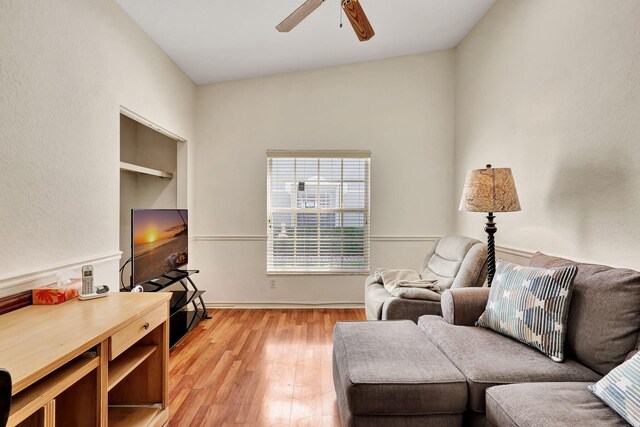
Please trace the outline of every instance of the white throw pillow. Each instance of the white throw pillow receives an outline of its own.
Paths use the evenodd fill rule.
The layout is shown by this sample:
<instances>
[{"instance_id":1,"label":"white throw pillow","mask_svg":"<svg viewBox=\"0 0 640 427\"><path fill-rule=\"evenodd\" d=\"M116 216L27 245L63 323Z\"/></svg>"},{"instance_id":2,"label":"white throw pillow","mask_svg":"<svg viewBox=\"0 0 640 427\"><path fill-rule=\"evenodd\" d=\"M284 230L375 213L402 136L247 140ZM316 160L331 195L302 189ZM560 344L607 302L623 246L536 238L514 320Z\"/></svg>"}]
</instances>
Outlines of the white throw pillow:
<instances>
[{"instance_id":1,"label":"white throw pillow","mask_svg":"<svg viewBox=\"0 0 640 427\"><path fill-rule=\"evenodd\" d=\"M587 388L634 427L640 427L640 353L638 353L627 361L615 368L599 381L595 384L589 386Z\"/></svg>"}]
</instances>

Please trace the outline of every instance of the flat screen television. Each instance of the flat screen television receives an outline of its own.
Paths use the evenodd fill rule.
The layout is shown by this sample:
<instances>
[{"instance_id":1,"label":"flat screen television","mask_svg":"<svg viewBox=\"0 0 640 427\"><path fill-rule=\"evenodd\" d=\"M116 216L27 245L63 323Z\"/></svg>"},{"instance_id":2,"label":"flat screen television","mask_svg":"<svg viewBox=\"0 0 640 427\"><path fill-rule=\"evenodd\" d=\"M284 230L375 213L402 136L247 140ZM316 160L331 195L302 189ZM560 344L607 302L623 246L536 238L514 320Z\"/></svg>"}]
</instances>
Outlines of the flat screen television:
<instances>
[{"instance_id":1,"label":"flat screen television","mask_svg":"<svg viewBox=\"0 0 640 427\"><path fill-rule=\"evenodd\" d=\"M188 260L188 213L186 209L133 209L131 221L132 234L131 238L132 246L132 284L137 285L154 279L187 264Z\"/></svg>"}]
</instances>

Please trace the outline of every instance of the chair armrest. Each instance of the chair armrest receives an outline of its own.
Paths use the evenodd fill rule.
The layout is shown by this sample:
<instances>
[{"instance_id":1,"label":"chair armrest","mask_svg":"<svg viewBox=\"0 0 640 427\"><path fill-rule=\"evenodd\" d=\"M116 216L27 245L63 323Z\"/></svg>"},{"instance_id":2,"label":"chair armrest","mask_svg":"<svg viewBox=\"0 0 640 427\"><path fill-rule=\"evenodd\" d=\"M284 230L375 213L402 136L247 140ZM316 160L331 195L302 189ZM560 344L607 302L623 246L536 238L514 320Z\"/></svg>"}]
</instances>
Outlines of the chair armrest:
<instances>
[{"instance_id":1,"label":"chair armrest","mask_svg":"<svg viewBox=\"0 0 640 427\"><path fill-rule=\"evenodd\" d=\"M440 301L417 300L405 299L395 297L391 297L386 300L383 306L381 320L411 320L415 323L417 323L419 318L424 315L441 315L441 305Z\"/></svg>"},{"instance_id":2,"label":"chair armrest","mask_svg":"<svg viewBox=\"0 0 640 427\"><path fill-rule=\"evenodd\" d=\"M446 290L442 295L441 301L443 317L449 324L464 326L473 326L484 311L488 300L490 288L459 288Z\"/></svg>"},{"instance_id":3,"label":"chair armrest","mask_svg":"<svg viewBox=\"0 0 640 427\"><path fill-rule=\"evenodd\" d=\"M365 281L365 289L373 284L378 283L378 282L376 279L375 275L372 274L368 276Z\"/></svg>"}]
</instances>

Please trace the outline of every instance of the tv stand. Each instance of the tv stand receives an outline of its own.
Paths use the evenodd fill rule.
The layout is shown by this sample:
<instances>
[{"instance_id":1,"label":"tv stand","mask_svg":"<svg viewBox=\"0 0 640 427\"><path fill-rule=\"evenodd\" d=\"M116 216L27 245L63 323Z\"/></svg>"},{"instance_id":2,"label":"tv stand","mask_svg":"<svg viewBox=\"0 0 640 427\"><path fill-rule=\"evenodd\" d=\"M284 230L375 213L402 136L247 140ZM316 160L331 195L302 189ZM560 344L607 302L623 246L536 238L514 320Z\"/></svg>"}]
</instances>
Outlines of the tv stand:
<instances>
[{"instance_id":1,"label":"tv stand","mask_svg":"<svg viewBox=\"0 0 640 427\"><path fill-rule=\"evenodd\" d=\"M202 297L205 291L200 291L190 276L199 273L199 270L185 270L177 269L168 272L158 277L140 284L143 288L145 292L171 292L172 296L170 302L169 323L170 333L169 344L171 349L174 346L203 319L211 319L209 315Z\"/></svg>"}]
</instances>

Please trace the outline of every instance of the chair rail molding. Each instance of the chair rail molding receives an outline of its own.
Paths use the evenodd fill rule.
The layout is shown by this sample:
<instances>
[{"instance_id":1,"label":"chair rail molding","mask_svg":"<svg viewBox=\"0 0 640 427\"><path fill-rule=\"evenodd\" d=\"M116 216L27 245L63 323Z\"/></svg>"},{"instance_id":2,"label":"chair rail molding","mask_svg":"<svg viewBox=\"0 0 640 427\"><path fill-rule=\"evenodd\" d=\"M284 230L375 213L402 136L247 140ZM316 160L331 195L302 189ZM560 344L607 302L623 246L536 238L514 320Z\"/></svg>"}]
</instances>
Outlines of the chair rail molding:
<instances>
[{"instance_id":1,"label":"chair rail molding","mask_svg":"<svg viewBox=\"0 0 640 427\"><path fill-rule=\"evenodd\" d=\"M504 253L510 255L526 258L530 259L536 252L535 250L532 250L500 245L496 245L496 251Z\"/></svg>"},{"instance_id":2,"label":"chair rail molding","mask_svg":"<svg viewBox=\"0 0 640 427\"><path fill-rule=\"evenodd\" d=\"M194 235L190 237L190 241L196 242L203 241L228 242L258 242L267 240L267 235ZM370 242L434 242L443 236L440 235L370 235ZM500 255L513 259L514 257L520 261L528 263L537 250L516 247L505 245L496 245L496 252ZM571 256L559 255L549 253L549 255L557 256L573 260L577 262L590 263L598 263L591 260L585 260L576 258Z\"/></svg>"},{"instance_id":3,"label":"chair rail molding","mask_svg":"<svg viewBox=\"0 0 640 427\"><path fill-rule=\"evenodd\" d=\"M235 241L239 242L246 241L267 241L267 235L195 235L189 238L192 241ZM372 235L369 241L376 242L432 242L442 237L443 236L411 235Z\"/></svg>"},{"instance_id":4,"label":"chair rail molding","mask_svg":"<svg viewBox=\"0 0 640 427\"><path fill-rule=\"evenodd\" d=\"M267 235L195 235L191 236L189 240L194 241L257 241L267 241Z\"/></svg>"},{"instance_id":5,"label":"chair rail molding","mask_svg":"<svg viewBox=\"0 0 640 427\"><path fill-rule=\"evenodd\" d=\"M524 264L525 265L529 265L529 263L534 254L539 251L547 255L567 259L577 263L605 265L616 268L629 268L629 266L617 265L614 263L603 261L585 259L569 255L558 254L551 251L547 251L543 249L536 250L520 248L510 246L496 245L496 252L500 255L504 255L505 260L515 260Z\"/></svg>"},{"instance_id":6,"label":"chair rail molding","mask_svg":"<svg viewBox=\"0 0 640 427\"><path fill-rule=\"evenodd\" d=\"M442 236L411 235L410 235L372 235L369 239L373 242L433 242L441 238Z\"/></svg>"},{"instance_id":7,"label":"chair rail molding","mask_svg":"<svg viewBox=\"0 0 640 427\"><path fill-rule=\"evenodd\" d=\"M118 251L110 253L65 261L43 267L20 271L15 272L0 276L0 297L6 296L32 289L38 286L48 285L56 282L57 278L56 275L58 271L69 269L76 270L87 264L99 265L111 262L116 262L120 260L122 252Z\"/></svg>"}]
</instances>

